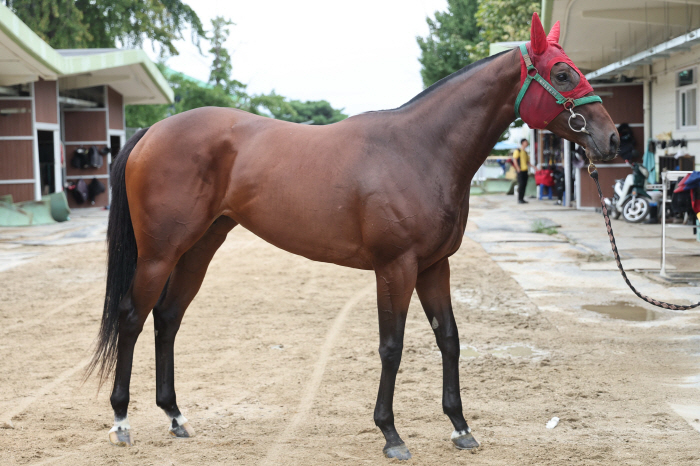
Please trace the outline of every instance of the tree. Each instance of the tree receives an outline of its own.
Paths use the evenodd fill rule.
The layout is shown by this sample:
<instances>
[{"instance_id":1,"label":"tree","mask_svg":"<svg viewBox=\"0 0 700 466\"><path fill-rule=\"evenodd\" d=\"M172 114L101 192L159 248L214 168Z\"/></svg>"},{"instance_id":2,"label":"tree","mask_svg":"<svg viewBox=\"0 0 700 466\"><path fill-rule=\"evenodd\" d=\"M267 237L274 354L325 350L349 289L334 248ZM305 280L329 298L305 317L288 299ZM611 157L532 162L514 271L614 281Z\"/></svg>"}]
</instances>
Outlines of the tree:
<instances>
[{"instance_id":1,"label":"tree","mask_svg":"<svg viewBox=\"0 0 700 466\"><path fill-rule=\"evenodd\" d=\"M127 48L140 47L146 39L151 40L155 46L159 47L161 56L178 54L173 42L184 37L183 33L190 29L195 45L204 34L201 21L193 9L181 0L35 0L5 0L5 4L27 25L54 48L112 48L120 45Z\"/></svg>"},{"instance_id":2,"label":"tree","mask_svg":"<svg viewBox=\"0 0 700 466\"><path fill-rule=\"evenodd\" d=\"M234 25L233 21L224 19L222 16L218 16L212 20L212 31L211 35L207 37L211 45L209 52L213 57L209 82L215 85L225 87L231 78L232 72L232 64L230 54L224 45L230 34L228 26Z\"/></svg>"},{"instance_id":3,"label":"tree","mask_svg":"<svg viewBox=\"0 0 700 466\"><path fill-rule=\"evenodd\" d=\"M479 37L477 43L469 46L468 50L473 59L480 59L489 55L489 45L494 42L527 41L530 37L530 23L534 12L539 12L541 5L540 0L480 0L476 15L477 23L479 27Z\"/></svg>"},{"instance_id":4,"label":"tree","mask_svg":"<svg viewBox=\"0 0 700 466\"><path fill-rule=\"evenodd\" d=\"M426 87L471 63L489 55L489 45L494 42L528 40L532 13L540 9L540 0L448 0L448 9L444 12L435 12L435 19L426 18L430 31L429 36L416 38L422 54L419 60L422 66L421 75Z\"/></svg>"},{"instance_id":5,"label":"tree","mask_svg":"<svg viewBox=\"0 0 700 466\"><path fill-rule=\"evenodd\" d=\"M174 93L175 104L169 105L126 105L126 127L147 127L169 116L199 107L210 106L238 108L257 114L283 120L301 123L322 124L330 124L348 117L341 110L335 109L326 101L311 101L303 102L296 100L289 101L283 96L277 94L273 91L269 94L249 95L245 93L244 89L238 89L238 93L230 94L222 87L201 82L181 73L175 72L160 64L159 68L166 77Z\"/></svg>"},{"instance_id":6,"label":"tree","mask_svg":"<svg viewBox=\"0 0 700 466\"><path fill-rule=\"evenodd\" d=\"M476 14L478 6L478 0L448 0L448 6L445 12L435 12L435 18L426 18L429 28L429 36L416 38L421 51L421 56L419 60L422 66L421 73L424 86L428 87L439 80L471 63L473 59L468 52L467 47L477 42L479 32L476 20Z\"/></svg>"},{"instance_id":7,"label":"tree","mask_svg":"<svg viewBox=\"0 0 700 466\"><path fill-rule=\"evenodd\" d=\"M275 115L273 114L275 118L299 123L306 123L316 125L323 125L337 122L347 118L347 115L343 114L341 109L334 109L326 100L312 101L307 101L303 102L298 100L291 100L289 103L294 112L289 114Z\"/></svg>"},{"instance_id":8,"label":"tree","mask_svg":"<svg viewBox=\"0 0 700 466\"><path fill-rule=\"evenodd\" d=\"M189 110L206 106L246 108L248 104L247 99L240 99L236 96L231 95L220 86L212 86L198 81L184 74L168 69L163 64L158 64L160 71L167 78L174 95L174 103L170 105L126 105L126 127L147 127L169 116Z\"/></svg>"},{"instance_id":9,"label":"tree","mask_svg":"<svg viewBox=\"0 0 700 466\"><path fill-rule=\"evenodd\" d=\"M347 118L347 115L343 113L343 109L335 109L326 100L310 101L289 100L273 91L269 94L262 94L251 97L250 102L250 106L246 109L253 113L267 115L279 120L316 125L322 125L334 123Z\"/></svg>"}]
</instances>

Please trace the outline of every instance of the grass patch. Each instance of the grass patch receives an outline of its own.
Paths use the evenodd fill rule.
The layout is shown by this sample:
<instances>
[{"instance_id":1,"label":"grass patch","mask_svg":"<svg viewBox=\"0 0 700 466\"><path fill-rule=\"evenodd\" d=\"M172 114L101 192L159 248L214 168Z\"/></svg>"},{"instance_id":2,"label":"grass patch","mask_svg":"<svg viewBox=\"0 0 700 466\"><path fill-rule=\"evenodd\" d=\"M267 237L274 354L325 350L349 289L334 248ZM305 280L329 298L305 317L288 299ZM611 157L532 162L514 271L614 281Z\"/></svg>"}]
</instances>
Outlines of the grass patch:
<instances>
[{"instance_id":1,"label":"grass patch","mask_svg":"<svg viewBox=\"0 0 700 466\"><path fill-rule=\"evenodd\" d=\"M558 231L555 227L551 226L547 226L540 220L535 220L532 224L532 231L536 233L543 233L549 235L553 235L558 233Z\"/></svg>"}]
</instances>

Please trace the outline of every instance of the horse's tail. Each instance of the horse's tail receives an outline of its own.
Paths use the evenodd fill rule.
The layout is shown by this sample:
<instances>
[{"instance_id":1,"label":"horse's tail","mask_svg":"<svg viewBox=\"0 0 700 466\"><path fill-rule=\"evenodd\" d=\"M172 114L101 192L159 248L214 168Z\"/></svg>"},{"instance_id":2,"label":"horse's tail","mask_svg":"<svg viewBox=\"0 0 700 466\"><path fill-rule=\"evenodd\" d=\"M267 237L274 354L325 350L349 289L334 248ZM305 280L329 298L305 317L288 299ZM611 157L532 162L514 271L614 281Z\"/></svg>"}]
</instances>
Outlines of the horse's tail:
<instances>
[{"instance_id":1,"label":"horse's tail","mask_svg":"<svg viewBox=\"0 0 700 466\"><path fill-rule=\"evenodd\" d=\"M85 372L85 380L97 369L100 387L113 372L116 364L119 329L119 304L131 285L136 270L137 254L137 247L127 199L125 173L128 157L135 146L147 132L148 128L139 131L128 140L115 159L111 168L110 182L112 195L107 232L108 256L106 291L102 319L93 357Z\"/></svg>"}]
</instances>

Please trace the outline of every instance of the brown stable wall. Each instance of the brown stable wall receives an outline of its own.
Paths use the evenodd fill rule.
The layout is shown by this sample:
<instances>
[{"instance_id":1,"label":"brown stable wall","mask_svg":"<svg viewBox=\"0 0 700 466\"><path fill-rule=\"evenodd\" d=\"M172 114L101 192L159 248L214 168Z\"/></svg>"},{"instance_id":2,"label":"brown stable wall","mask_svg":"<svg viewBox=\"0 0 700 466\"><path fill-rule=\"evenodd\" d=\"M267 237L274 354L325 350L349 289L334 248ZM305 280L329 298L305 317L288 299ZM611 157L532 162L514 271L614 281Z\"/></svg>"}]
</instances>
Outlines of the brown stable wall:
<instances>
[{"instance_id":1,"label":"brown stable wall","mask_svg":"<svg viewBox=\"0 0 700 466\"><path fill-rule=\"evenodd\" d=\"M643 100L643 85L639 85L603 87L595 87L595 93L612 93L612 96L602 96L603 104L613 120L616 124L625 123L644 123Z\"/></svg>"},{"instance_id":2,"label":"brown stable wall","mask_svg":"<svg viewBox=\"0 0 700 466\"><path fill-rule=\"evenodd\" d=\"M601 96L605 108L610 115L615 125L618 126L623 123L644 125L643 98L643 86L641 85L598 87L594 88L596 93L613 93L607 96ZM613 161L597 163L601 188L605 197L613 197L613 185L616 179L623 179L632 172L631 167L606 167L606 165L626 163L620 157L616 157ZM580 181L580 206L585 207L600 207L600 202L595 184L584 168L578 174ZM635 147L639 154L639 161L641 161L645 150L644 130L643 126L632 126L632 130L636 142Z\"/></svg>"},{"instance_id":3,"label":"brown stable wall","mask_svg":"<svg viewBox=\"0 0 700 466\"><path fill-rule=\"evenodd\" d=\"M103 179L97 178L103 184L105 188L105 192L99 195L95 199L95 204L92 204L88 201L82 204L78 204L75 200L73 193L66 189L66 194L68 201L69 206L72 210L73 208L96 207L104 207L108 205L109 184L107 179ZM88 185L89 185L93 178L87 176L83 178ZM78 180L69 180L69 182L74 182Z\"/></svg>"},{"instance_id":4,"label":"brown stable wall","mask_svg":"<svg viewBox=\"0 0 700 466\"><path fill-rule=\"evenodd\" d=\"M32 125L31 100L0 100L0 109L25 109L27 113L19 113L0 115L0 136L32 136Z\"/></svg>"},{"instance_id":5,"label":"brown stable wall","mask_svg":"<svg viewBox=\"0 0 700 466\"><path fill-rule=\"evenodd\" d=\"M113 129L120 130L124 129L124 113L123 98L121 94L109 87L108 88L108 99L109 121L109 129Z\"/></svg>"},{"instance_id":6,"label":"brown stable wall","mask_svg":"<svg viewBox=\"0 0 700 466\"><path fill-rule=\"evenodd\" d=\"M105 110L98 110L94 111L63 111L65 132L65 142L96 141L107 141L107 134Z\"/></svg>"},{"instance_id":7,"label":"brown stable wall","mask_svg":"<svg viewBox=\"0 0 700 466\"><path fill-rule=\"evenodd\" d=\"M34 83L35 100L36 120L37 122L58 124L57 81L45 81L40 79L40 80Z\"/></svg>"},{"instance_id":8,"label":"brown stable wall","mask_svg":"<svg viewBox=\"0 0 700 466\"><path fill-rule=\"evenodd\" d=\"M34 183L29 183L27 184L0 184L0 195L4 195L11 194L14 202L18 202L29 201L34 200Z\"/></svg>"},{"instance_id":9,"label":"brown stable wall","mask_svg":"<svg viewBox=\"0 0 700 466\"><path fill-rule=\"evenodd\" d=\"M32 140L0 140L0 180L25 179L34 179L33 166Z\"/></svg>"},{"instance_id":10,"label":"brown stable wall","mask_svg":"<svg viewBox=\"0 0 700 466\"><path fill-rule=\"evenodd\" d=\"M624 86L598 87L594 88L596 93L612 93L612 96L601 96L605 108L608 112L616 126L618 126L623 123L643 125L644 121L643 98L643 86L639 83L638 85ZM643 126L631 127L635 137L635 148L642 157L645 150L644 131Z\"/></svg>"},{"instance_id":11,"label":"brown stable wall","mask_svg":"<svg viewBox=\"0 0 700 466\"><path fill-rule=\"evenodd\" d=\"M614 191L613 186L616 179L623 179L632 172L631 167L607 167L598 165L599 180L604 197L612 198ZM580 205L583 207L600 207L600 200L598 196L597 189L594 182L587 173L586 168L582 168L578 173L581 184L581 196Z\"/></svg>"}]
</instances>

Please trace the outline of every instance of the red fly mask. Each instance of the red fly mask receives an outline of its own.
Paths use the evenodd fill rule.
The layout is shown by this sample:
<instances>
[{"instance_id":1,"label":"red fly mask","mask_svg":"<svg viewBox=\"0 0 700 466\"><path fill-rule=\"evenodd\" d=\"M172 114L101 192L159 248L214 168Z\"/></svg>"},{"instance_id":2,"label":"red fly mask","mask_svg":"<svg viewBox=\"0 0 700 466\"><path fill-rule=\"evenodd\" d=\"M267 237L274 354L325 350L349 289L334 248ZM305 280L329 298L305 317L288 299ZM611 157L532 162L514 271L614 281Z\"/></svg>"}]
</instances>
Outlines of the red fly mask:
<instances>
[{"instance_id":1,"label":"red fly mask","mask_svg":"<svg viewBox=\"0 0 700 466\"><path fill-rule=\"evenodd\" d=\"M573 108L578 105L603 101L597 96L586 96L594 90L584 76L564 52L558 43L560 32L560 23L556 22L547 36L538 16L535 12L532 17L531 30L531 41L520 46L521 54L521 90L516 101L515 110L516 116L521 118L532 128L543 129L560 113L565 110L569 110L572 115L569 120L570 127L574 118L579 125L583 120L583 127L574 131L585 132L585 121L581 115L574 113ZM551 76L552 68L558 63L564 63L570 66L574 73L578 73L580 80L574 89L561 93L552 86ZM539 84L529 86L534 80Z\"/></svg>"}]
</instances>

